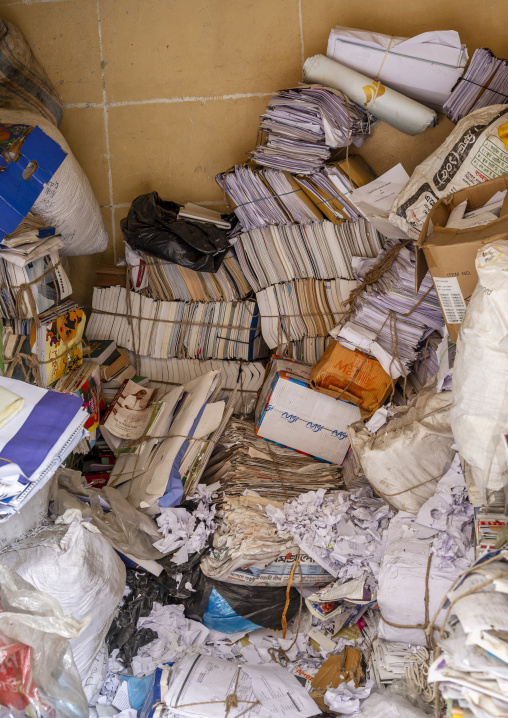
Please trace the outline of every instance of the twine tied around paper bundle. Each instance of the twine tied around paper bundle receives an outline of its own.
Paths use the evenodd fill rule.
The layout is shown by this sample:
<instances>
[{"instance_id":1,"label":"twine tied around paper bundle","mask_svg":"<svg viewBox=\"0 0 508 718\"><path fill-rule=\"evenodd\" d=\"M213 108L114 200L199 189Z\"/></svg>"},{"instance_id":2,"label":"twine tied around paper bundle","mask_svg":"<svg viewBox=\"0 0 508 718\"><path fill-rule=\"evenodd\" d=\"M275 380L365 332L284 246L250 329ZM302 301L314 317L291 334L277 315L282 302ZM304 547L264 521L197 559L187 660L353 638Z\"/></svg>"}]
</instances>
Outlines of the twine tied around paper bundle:
<instances>
[{"instance_id":1,"label":"twine tied around paper bundle","mask_svg":"<svg viewBox=\"0 0 508 718\"><path fill-rule=\"evenodd\" d=\"M240 699L237 694L241 668L238 667L235 682L232 692L225 697L227 698L220 700L216 700L196 702L184 704L177 704L170 707L173 709L178 709L197 706L224 704L225 706L225 714L224 718L228 718L232 708L238 708L240 703L248 704L248 707L240 713L238 713L234 718L240 718L245 715L255 707L260 705L260 700L252 701Z\"/></svg>"},{"instance_id":2,"label":"twine tied around paper bundle","mask_svg":"<svg viewBox=\"0 0 508 718\"><path fill-rule=\"evenodd\" d=\"M43 279L50 274L54 274L55 285L57 283L56 270L61 264L61 260L58 260L56 263L46 270L43 274L28 282L25 282L19 285L0 285L0 290L8 289L13 290L18 290L16 294L14 310L13 311L13 317L18 320L31 319L37 328L41 327L35 298L32 289L32 285L39 283ZM30 311L31 315L26 316L26 312L22 312L23 306Z\"/></svg>"},{"instance_id":3,"label":"twine tied around paper bundle","mask_svg":"<svg viewBox=\"0 0 508 718\"><path fill-rule=\"evenodd\" d=\"M63 352L47 360L41 360L34 354L27 354L19 352L11 357L3 357L4 364L9 366L3 375L7 378L12 378L14 371L19 366L23 372L25 382L30 383L30 369L33 374L36 384L42 388L46 388L46 384L42 381L42 377L40 367L58 360L63 357L67 357L65 368L67 372L67 366L71 359L70 351L81 348L83 354L87 354L91 353L91 349L84 339L80 339L70 347L69 346L64 326L64 337L66 348Z\"/></svg>"},{"instance_id":4,"label":"twine tied around paper bundle","mask_svg":"<svg viewBox=\"0 0 508 718\"><path fill-rule=\"evenodd\" d=\"M474 571L479 566L475 564L458 575L447 590L426 630L427 635L433 636L435 630L439 630L439 640L443 639L445 632L446 626L453 608L459 600L473 594L490 585L496 581L508 577L508 570L502 571L479 584L472 587L451 600L441 626L436 625L437 618L447 600L449 595L463 578ZM434 681L435 693L435 697L434 712L435 718L441 718L440 705L438 688L440 681ZM482 568L495 561L499 561L501 557L497 554L481 563ZM434 649L433 658L435 660L439 657L441 650L439 645L435 645Z\"/></svg>"}]
</instances>

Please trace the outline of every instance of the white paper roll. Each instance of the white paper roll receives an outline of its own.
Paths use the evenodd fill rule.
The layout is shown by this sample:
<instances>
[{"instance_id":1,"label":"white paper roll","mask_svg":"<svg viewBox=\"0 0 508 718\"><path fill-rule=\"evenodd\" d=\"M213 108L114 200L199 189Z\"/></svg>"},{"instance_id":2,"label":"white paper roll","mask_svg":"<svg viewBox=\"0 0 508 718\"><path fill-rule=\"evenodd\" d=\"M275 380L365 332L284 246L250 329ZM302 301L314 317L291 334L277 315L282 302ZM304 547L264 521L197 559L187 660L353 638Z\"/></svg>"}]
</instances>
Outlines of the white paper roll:
<instances>
[{"instance_id":1,"label":"white paper roll","mask_svg":"<svg viewBox=\"0 0 508 718\"><path fill-rule=\"evenodd\" d=\"M437 120L436 112L421 104L360 73L322 55L316 55L307 59L303 67L304 83L319 83L340 90L351 100L370 112L376 117L405 133L411 135L419 134L428 127L436 124Z\"/></svg>"}]
</instances>

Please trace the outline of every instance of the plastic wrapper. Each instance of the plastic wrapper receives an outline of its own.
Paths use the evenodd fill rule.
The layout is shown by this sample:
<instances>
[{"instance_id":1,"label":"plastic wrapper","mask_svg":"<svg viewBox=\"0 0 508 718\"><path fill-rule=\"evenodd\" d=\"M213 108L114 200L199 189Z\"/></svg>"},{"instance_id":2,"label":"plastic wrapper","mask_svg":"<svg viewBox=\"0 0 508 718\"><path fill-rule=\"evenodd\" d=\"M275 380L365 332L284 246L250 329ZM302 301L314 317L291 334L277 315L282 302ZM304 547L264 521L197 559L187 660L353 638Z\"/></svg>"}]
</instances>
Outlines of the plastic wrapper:
<instances>
[{"instance_id":1,"label":"plastic wrapper","mask_svg":"<svg viewBox=\"0 0 508 718\"><path fill-rule=\"evenodd\" d=\"M312 387L318 391L333 397L342 399L356 404L362 409L370 413L374 412L383 404L390 394L392 387L391 378L385 371L377 360L357 351L353 351L343 347L338 343L330 343L326 349L320 360L312 367L310 375Z\"/></svg>"},{"instance_id":2,"label":"plastic wrapper","mask_svg":"<svg viewBox=\"0 0 508 718\"><path fill-rule=\"evenodd\" d=\"M392 126L409 135L415 135L424 131L427 127L435 125L438 117L434 111L410 98L393 90L379 82L322 55L316 55L307 59L303 67L304 82L322 84L336 89L344 93L349 99L358 104L379 119L383 120Z\"/></svg>"},{"instance_id":3,"label":"plastic wrapper","mask_svg":"<svg viewBox=\"0 0 508 718\"><path fill-rule=\"evenodd\" d=\"M276 630L282 629L282 617L286 601L286 587L235 585L213 580L203 575L194 587L196 591L186 603L186 613L188 617L201 620L208 628L228 633L251 630L260 627ZM290 599L286 616L288 622L297 614L300 603L300 595L293 586L290 590ZM297 575L295 581L299 580Z\"/></svg>"},{"instance_id":4,"label":"plastic wrapper","mask_svg":"<svg viewBox=\"0 0 508 718\"><path fill-rule=\"evenodd\" d=\"M162 558L163 554L153 547L153 543L161 538L154 520L137 510L122 496L118 490L107 486L100 490L91 488L79 472L61 468L57 474L59 487L51 507L54 514L61 515L68 509L79 509L85 519L89 519L110 542L113 547L122 553L132 555L141 560L157 560ZM104 502L110 507L110 511L103 506ZM77 496L83 497L85 501L80 500Z\"/></svg>"},{"instance_id":5,"label":"plastic wrapper","mask_svg":"<svg viewBox=\"0 0 508 718\"><path fill-rule=\"evenodd\" d=\"M93 619L80 635L71 639L72 653L82 680L86 680L92 668L95 657L104 644L104 640L110 626L116 607L122 596L125 584L125 568L105 538L98 533L93 533L85 528L86 524L75 521L69 525L49 526L4 551L1 560L37 588L57 600L65 613L82 621L89 615Z\"/></svg>"},{"instance_id":6,"label":"plastic wrapper","mask_svg":"<svg viewBox=\"0 0 508 718\"><path fill-rule=\"evenodd\" d=\"M125 665L129 665L141 646L145 645L155 639L157 635L153 630L144 628L137 629L138 619L149 615L155 602L165 605L180 602L173 594L176 582L174 578L167 576L164 572L158 577L148 573L141 573L131 569L127 569L127 587L129 591L118 611L107 635L106 640L109 650L120 649L117 658Z\"/></svg>"},{"instance_id":7,"label":"plastic wrapper","mask_svg":"<svg viewBox=\"0 0 508 718\"><path fill-rule=\"evenodd\" d=\"M125 241L132 249L142 251L156 257L197 271L208 272L217 272L230 246L227 232L213 225L178 218L179 204L162 200L156 192L138 196L133 202L126 217L121 222L121 227Z\"/></svg>"},{"instance_id":8,"label":"plastic wrapper","mask_svg":"<svg viewBox=\"0 0 508 718\"><path fill-rule=\"evenodd\" d=\"M72 656L69 640L78 638L90 620L79 621L64 614L57 600L45 593L36 589L7 566L0 562L0 652L3 678L0 688L0 704L13 708L13 715L19 715L28 705L40 716L51 718L56 714L61 718L86 718L89 714L87 700L83 691L80 678Z\"/></svg>"},{"instance_id":9,"label":"plastic wrapper","mask_svg":"<svg viewBox=\"0 0 508 718\"><path fill-rule=\"evenodd\" d=\"M361 704L359 714L362 718L427 718L428 714L419 708L415 707L404 698L402 696L388 690L372 692L370 696Z\"/></svg>"}]
</instances>

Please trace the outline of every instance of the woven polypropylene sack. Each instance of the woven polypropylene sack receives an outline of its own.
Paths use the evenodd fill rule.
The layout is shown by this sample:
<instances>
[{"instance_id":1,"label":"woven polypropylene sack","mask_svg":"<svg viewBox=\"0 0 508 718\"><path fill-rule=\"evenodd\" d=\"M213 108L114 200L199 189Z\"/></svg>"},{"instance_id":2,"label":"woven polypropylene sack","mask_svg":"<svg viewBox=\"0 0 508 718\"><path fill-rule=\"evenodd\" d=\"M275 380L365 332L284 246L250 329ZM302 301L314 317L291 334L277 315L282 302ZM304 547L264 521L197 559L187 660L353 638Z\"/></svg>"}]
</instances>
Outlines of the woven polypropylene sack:
<instances>
[{"instance_id":1,"label":"woven polypropylene sack","mask_svg":"<svg viewBox=\"0 0 508 718\"><path fill-rule=\"evenodd\" d=\"M40 127L43 132L57 142L68 155L64 160L49 182L46 183L42 192L32 207L32 211L47 221L48 226L54 226L60 235L65 246L59 253L67 256L91 254L104 251L108 244L108 236L102 218L99 205L87 178L62 134L54 124L37 113L9 110L0 108L0 123L17 123Z\"/></svg>"},{"instance_id":2,"label":"woven polypropylene sack","mask_svg":"<svg viewBox=\"0 0 508 718\"><path fill-rule=\"evenodd\" d=\"M479 280L470 300L459 334L453 376L453 403L450 413L451 426L460 454L470 464L475 484L484 500L488 491L502 489L508 482L508 456L503 436L508 433L508 240L490 242L480 249L477 255L476 264Z\"/></svg>"}]
</instances>

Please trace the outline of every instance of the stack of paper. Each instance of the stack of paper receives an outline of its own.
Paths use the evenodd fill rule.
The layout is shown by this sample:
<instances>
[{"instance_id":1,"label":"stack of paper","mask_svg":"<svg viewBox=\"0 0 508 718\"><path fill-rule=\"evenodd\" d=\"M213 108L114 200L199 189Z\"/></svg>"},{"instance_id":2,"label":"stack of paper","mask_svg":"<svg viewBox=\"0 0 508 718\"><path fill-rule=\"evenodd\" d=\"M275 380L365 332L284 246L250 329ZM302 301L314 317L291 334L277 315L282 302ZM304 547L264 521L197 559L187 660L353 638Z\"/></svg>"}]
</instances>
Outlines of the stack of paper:
<instances>
[{"instance_id":1,"label":"stack of paper","mask_svg":"<svg viewBox=\"0 0 508 718\"><path fill-rule=\"evenodd\" d=\"M434 617L439 609L442 599L460 573L471 566L474 560L473 537L473 508L467 500L467 491L459 459L457 454L451 467L439 481L434 495L423 504L416 517L400 512L391 522L383 538L384 546L384 555L379 576L378 602L384 619L380 622L379 636L387 640L402 641L416 645L426 645L425 631L417 626L425 625L425 616ZM440 626L445 615L441 612L436 620L436 625ZM428 609L425 604L425 594L428 594Z\"/></svg>"},{"instance_id":2,"label":"stack of paper","mask_svg":"<svg viewBox=\"0 0 508 718\"><path fill-rule=\"evenodd\" d=\"M331 32L328 43L327 54L332 59L369 77L373 77L400 93L441 110L458 78L463 74L468 57L467 47L461 43L458 33L452 30L426 32L411 38L398 37L340 26L336 26Z\"/></svg>"},{"instance_id":3,"label":"stack of paper","mask_svg":"<svg viewBox=\"0 0 508 718\"><path fill-rule=\"evenodd\" d=\"M496 547L496 543L508 530L508 519L504 505L484 506L475 508L475 528L476 550L477 557L481 556L487 551L493 551Z\"/></svg>"},{"instance_id":4,"label":"stack of paper","mask_svg":"<svg viewBox=\"0 0 508 718\"><path fill-rule=\"evenodd\" d=\"M372 170L359 155L355 155L342 162L325 164L318 172L308 175L297 176L296 180L326 217L334 223L340 223L345 220L356 221L362 214L352 198L352 194L355 189L369 183L376 177Z\"/></svg>"},{"instance_id":5,"label":"stack of paper","mask_svg":"<svg viewBox=\"0 0 508 718\"><path fill-rule=\"evenodd\" d=\"M142 434L142 441L135 442L130 449L127 444L124 452L120 454L112 471L109 485L118 488L134 507L152 515L157 515L163 507L179 505L185 491L191 493L205 466L214 444L212 436L232 414L232 406L225 409L224 401L216 401L220 379L220 371L211 371L206 374L183 385L174 387L164 395L157 398L156 408ZM134 396L137 401L138 396L135 390Z\"/></svg>"},{"instance_id":6,"label":"stack of paper","mask_svg":"<svg viewBox=\"0 0 508 718\"><path fill-rule=\"evenodd\" d=\"M306 552L300 552L289 534L278 535L272 522L264 512L263 507L268 501L254 493L247 492L244 496L226 496L218 515L218 527L214 535L211 553L205 556L201 563L201 570L207 576L215 580L253 586L259 585L268 586L287 585L292 568L299 554L302 579L303 585L322 586L333 581L333 577ZM299 583L300 568L296 574Z\"/></svg>"},{"instance_id":7,"label":"stack of paper","mask_svg":"<svg viewBox=\"0 0 508 718\"><path fill-rule=\"evenodd\" d=\"M89 360L83 362L80 366L61 377L54 386L55 390L64 393L77 395L82 399L84 408L88 411L89 416L84 426L90 435L90 443L92 447L95 444L101 411L105 406L101 391L100 368L98 364Z\"/></svg>"},{"instance_id":8,"label":"stack of paper","mask_svg":"<svg viewBox=\"0 0 508 718\"><path fill-rule=\"evenodd\" d=\"M256 294L261 320L261 329L264 340L269 348L296 354L299 359L313 364L320 358L329 339L328 334L337 323L341 321L347 312L346 301L354 283L348 280L334 279L327 281L312 279L302 279L293 282L289 282L270 286Z\"/></svg>"},{"instance_id":9,"label":"stack of paper","mask_svg":"<svg viewBox=\"0 0 508 718\"><path fill-rule=\"evenodd\" d=\"M236 300L243 299L250 291L250 287L235 257L231 253L226 257L216 273L196 272L188 268L168 262L140 253L146 266L148 281L147 285L151 296L155 299L170 301L176 300L205 302L216 301L230 302Z\"/></svg>"},{"instance_id":10,"label":"stack of paper","mask_svg":"<svg viewBox=\"0 0 508 718\"><path fill-rule=\"evenodd\" d=\"M49 481L59 465L73 450L86 433L83 427L88 418L88 414L83 408L83 404L80 398L46 390L17 380L0 377L0 386L24 399L24 404L19 412L6 424L0 430L0 452L4 461L0 471L0 516L19 511L31 496Z\"/></svg>"},{"instance_id":11,"label":"stack of paper","mask_svg":"<svg viewBox=\"0 0 508 718\"><path fill-rule=\"evenodd\" d=\"M429 682L439 682L439 689L443 697L469 709L472 715L488 718L508 715L508 698L506 688L508 653L507 633L508 629L508 584L507 579L508 551L502 550L488 553L476 562L473 571L464 576L454 589L449 592L444 607L449 617L444 634L438 642L442 652L430 667L428 677Z\"/></svg>"},{"instance_id":12,"label":"stack of paper","mask_svg":"<svg viewBox=\"0 0 508 718\"><path fill-rule=\"evenodd\" d=\"M457 84L450 96L444 104L444 110L451 121L457 122L476 109L492 105L505 104L508 99L508 61L504 59L499 59L487 48L480 48L475 51L464 75Z\"/></svg>"},{"instance_id":13,"label":"stack of paper","mask_svg":"<svg viewBox=\"0 0 508 718\"><path fill-rule=\"evenodd\" d=\"M159 386L162 391L167 392L170 386L183 384L212 370L219 370L221 374L222 385L218 396L220 400L228 398L236 391L235 413L249 413L253 410L257 394L263 383L264 367L261 362L245 362L214 360L178 359L155 359L149 356L138 356L141 375L150 378L150 386ZM135 362L135 355L131 351L131 360Z\"/></svg>"},{"instance_id":14,"label":"stack of paper","mask_svg":"<svg viewBox=\"0 0 508 718\"><path fill-rule=\"evenodd\" d=\"M380 279L366 288L357 298L350 321L345 327L338 327L330 333L347 348L357 348L372 354L378 358L385 370L395 376L406 373L417 358L421 344L433 331L443 326L444 321L439 303L429 274L422 282L418 294L414 294L415 253L411 245L400 250L389 270L384 273ZM377 263L372 260L355 260L354 265L360 279ZM358 330L364 339L355 338L349 333ZM384 357L378 355L374 343L381 347ZM398 373L392 374L395 367Z\"/></svg>"},{"instance_id":15,"label":"stack of paper","mask_svg":"<svg viewBox=\"0 0 508 718\"><path fill-rule=\"evenodd\" d=\"M59 263L59 250L64 244L58 235L7 248L0 247L0 312L2 317L32 317L32 307L27 292L23 292L17 308L16 303L19 292L19 287L23 284L29 284L35 303L37 314L40 314L71 294L72 288L66 273Z\"/></svg>"},{"instance_id":16,"label":"stack of paper","mask_svg":"<svg viewBox=\"0 0 508 718\"><path fill-rule=\"evenodd\" d=\"M241 267L252 288L256 291L279 282L288 282L294 279L312 278L319 279L339 278L353 280L354 276L352 264L352 257L375 257L383 250L384 238L369 222L362 219L353 223L345 222L338 226L327 221L303 225L284 225L262 228L240 234L235 245L235 249ZM350 291L357 283L349 282Z\"/></svg>"},{"instance_id":17,"label":"stack of paper","mask_svg":"<svg viewBox=\"0 0 508 718\"><path fill-rule=\"evenodd\" d=\"M230 502L233 496L239 499L246 493L250 491L267 500L283 501L288 498L293 498L312 487L330 490L343 487L340 469L336 466L318 461L309 456L275 444L268 445L266 441L256 436L254 422L235 420L230 421L217 444L201 480L206 483L219 482L225 495L224 502Z\"/></svg>"},{"instance_id":18,"label":"stack of paper","mask_svg":"<svg viewBox=\"0 0 508 718\"><path fill-rule=\"evenodd\" d=\"M346 146L368 135L370 131L370 116L365 110L347 99L343 94L330 88L319 85L301 85L277 93L269 102L260 125L260 140L252 157L258 164L295 173L308 173L316 171L330 158L333 149Z\"/></svg>"},{"instance_id":19,"label":"stack of paper","mask_svg":"<svg viewBox=\"0 0 508 718\"><path fill-rule=\"evenodd\" d=\"M158 359L179 356L201 359L215 358L220 359L238 359L250 361L262 355L263 349L260 336L258 308L256 301L197 303L199 302L159 301L131 291L128 297L126 289L121 287L100 288L94 287L92 313L86 332L89 339L113 339L117 344L142 355ZM130 316L128 300L130 300Z\"/></svg>"}]
</instances>

